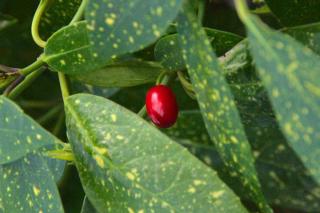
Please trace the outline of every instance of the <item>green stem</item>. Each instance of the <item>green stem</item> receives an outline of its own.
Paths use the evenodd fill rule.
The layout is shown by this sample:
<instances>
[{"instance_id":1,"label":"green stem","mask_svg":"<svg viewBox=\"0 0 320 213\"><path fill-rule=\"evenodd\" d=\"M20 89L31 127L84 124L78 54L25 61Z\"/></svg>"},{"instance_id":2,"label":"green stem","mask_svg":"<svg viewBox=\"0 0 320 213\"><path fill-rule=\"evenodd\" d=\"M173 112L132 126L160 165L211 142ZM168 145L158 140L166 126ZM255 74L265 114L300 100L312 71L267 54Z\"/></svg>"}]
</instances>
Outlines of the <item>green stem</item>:
<instances>
[{"instance_id":1,"label":"green stem","mask_svg":"<svg viewBox=\"0 0 320 213\"><path fill-rule=\"evenodd\" d=\"M80 20L81 20L82 16L83 16L84 12L85 9L87 4L87 0L82 0L82 2L73 18L70 23L71 24L72 24Z\"/></svg>"},{"instance_id":2,"label":"green stem","mask_svg":"<svg viewBox=\"0 0 320 213\"><path fill-rule=\"evenodd\" d=\"M44 13L49 2L49 0L41 0L37 9L34 15L31 28L31 32L33 39L36 44L42 48L45 47L46 43L47 42L42 39L39 34L39 28L40 20L43 14Z\"/></svg>"},{"instance_id":3,"label":"green stem","mask_svg":"<svg viewBox=\"0 0 320 213\"><path fill-rule=\"evenodd\" d=\"M60 112L62 108L62 105L60 104L56 106L51 109L44 115L38 119L37 118L38 123L43 125L44 124L51 120L54 116Z\"/></svg>"},{"instance_id":4,"label":"green stem","mask_svg":"<svg viewBox=\"0 0 320 213\"><path fill-rule=\"evenodd\" d=\"M64 103L65 101L65 99L70 95L67 82L66 78L64 74L59 72L58 74L60 86L63 99Z\"/></svg>"},{"instance_id":5,"label":"green stem","mask_svg":"<svg viewBox=\"0 0 320 213\"><path fill-rule=\"evenodd\" d=\"M8 97L11 99L15 99L17 97L28 87L45 71L45 68L39 68L39 69L28 75L18 86L9 93Z\"/></svg>"},{"instance_id":6,"label":"green stem","mask_svg":"<svg viewBox=\"0 0 320 213\"><path fill-rule=\"evenodd\" d=\"M20 70L18 73L22 75L26 76L32 72L36 70L45 65L45 62L43 60L43 55L41 55L35 62L28 66Z\"/></svg>"}]
</instances>

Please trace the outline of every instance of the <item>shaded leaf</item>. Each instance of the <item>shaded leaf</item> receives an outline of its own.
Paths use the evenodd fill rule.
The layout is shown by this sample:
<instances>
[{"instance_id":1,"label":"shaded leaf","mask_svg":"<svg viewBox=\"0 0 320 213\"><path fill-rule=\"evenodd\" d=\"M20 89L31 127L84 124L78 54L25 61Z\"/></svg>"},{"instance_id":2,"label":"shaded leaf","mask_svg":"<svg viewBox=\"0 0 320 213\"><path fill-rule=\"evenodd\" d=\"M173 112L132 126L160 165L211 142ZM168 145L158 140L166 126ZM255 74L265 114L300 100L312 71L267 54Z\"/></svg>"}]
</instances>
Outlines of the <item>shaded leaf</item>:
<instances>
[{"instance_id":1,"label":"shaded leaf","mask_svg":"<svg viewBox=\"0 0 320 213\"><path fill-rule=\"evenodd\" d=\"M2 138L0 144L0 164L12 162L18 159L23 157L29 153L33 153L40 148L43 148L49 145L55 145L59 140L45 130L28 116L23 113L21 109L8 99L2 96L0 98L0 134Z\"/></svg>"},{"instance_id":2,"label":"shaded leaf","mask_svg":"<svg viewBox=\"0 0 320 213\"><path fill-rule=\"evenodd\" d=\"M289 28L284 29L283 32L284 32L295 38L297 40L307 46L315 52L320 55L320 22L318 22L316 23L307 25L303 25L295 27Z\"/></svg>"},{"instance_id":3,"label":"shaded leaf","mask_svg":"<svg viewBox=\"0 0 320 213\"><path fill-rule=\"evenodd\" d=\"M222 160L229 171L231 176L236 176L239 182L238 187L243 187L252 201L259 207L261 212L273 212L265 200L261 191L260 184L257 177L250 145L248 141L243 127L231 92L213 51L204 31L200 26L192 10L186 1L183 12L179 15L178 24L179 41L182 49L184 59L187 65L188 71L196 93L199 104L208 132L218 151Z\"/></svg>"},{"instance_id":4,"label":"shaded leaf","mask_svg":"<svg viewBox=\"0 0 320 213\"><path fill-rule=\"evenodd\" d=\"M178 40L178 34L173 34L164 37L159 40L156 44L154 52L156 60L160 62L163 66L171 70L181 70L185 69L185 65L184 61L182 57L181 49ZM215 51L219 56L223 54L229 50L239 42L243 39L239 36L234 34L213 29L205 28L208 37L212 46Z\"/></svg>"},{"instance_id":5,"label":"shaded leaf","mask_svg":"<svg viewBox=\"0 0 320 213\"><path fill-rule=\"evenodd\" d=\"M77 80L84 83L96 86L103 87L127 87L139 85L147 83L155 82L160 73L165 69L158 64L153 62L142 61L136 60L130 60L132 61L115 62L108 65L103 68L87 73L83 75L78 75L72 76Z\"/></svg>"},{"instance_id":6,"label":"shaded leaf","mask_svg":"<svg viewBox=\"0 0 320 213\"><path fill-rule=\"evenodd\" d=\"M294 152L288 145L280 130L272 113L267 113L272 109L263 101L265 94L262 96L258 90L254 97L259 100L252 99L247 103L243 101L238 103L247 134L255 154L255 163L264 194L269 203L280 207L300 210L310 212L316 212L320 207L320 187L314 182L301 162ZM235 184L234 179L229 177L225 169L216 149L210 142L200 111L196 110L190 111L181 111L177 122L175 126L165 131L165 133L185 146L201 160L218 171L219 176L231 187ZM248 199L247 194L242 191L236 190L235 192L243 199ZM261 113L261 109L269 108L265 113ZM250 109L245 108L250 102Z\"/></svg>"},{"instance_id":7,"label":"shaded leaf","mask_svg":"<svg viewBox=\"0 0 320 213\"><path fill-rule=\"evenodd\" d=\"M170 23L176 16L180 8L182 0L155 0L151 1L137 0L131 0L130 2L123 0L111 0L107 1L101 0L90 0L86 9L86 20L88 21L89 37L94 47L95 53L100 60L101 66L106 65L107 60L109 60L113 57L137 51L147 46L153 42L165 32Z\"/></svg>"},{"instance_id":8,"label":"shaded leaf","mask_svg":"<svg viewBox=\"0 0 320 213\"><path fill-rule=\"evenodd\" d=\"M250 45L250 49L263 83L267 90L279 124L290 145L295 151L306 167L318 183L320 183L320 167L318 163L320 159L320 147L317 143L320 139L320 125L319 121L320 111L320 85L318 67L320 67L320 57L290 37L278 32L272 31L255 17L245 13L242 18L247 25Z\"/></svg>"},{"instance_id":9,"label":"shaded leaf","mask_svg":"<svg viewBox=\"0 0 320 213\"><path fill-rule=\"evenodd\" d=\"M233 193L218 177L215 172L205 166L184 149L139 117L116 104L100 97L82 94L69 97L66 102L66 107L68 134L76 160L76 164L87 196L98 211L126 211L165 212L169 211L182 212L247 212Z\"/></svg>"},{"instance_id":10,"label":"shaded leaf","mask_svg":"<svg viewBox=\"0 0 320 213\"><path fill-rule=\"evenodd\" d=\"M294 26L311 23L320 21L320 16L319 12L320 10L320 3L319 1L309 0L308 1L304 0L280 0L282 1L276 0L265 0L271 10L277 17L285 26Z\"/></svg>"},{"instance_id":11,"label":"shaded leaf","mask_svg":"<svg viewBox=\"0 0 320 213\"><path fill-rule=\"evenodd\" d=\"M7 212L41 212L64 213L57 187L53 177L44 159L40 156L36 154L30 154L14 162L8 163L0 166L0 211Z\"/></svg>"},{"instance_id":12,"label":"shaded leaf","mask_svg":"<svg viewBox=\"0 0 320 213\"><path fill-rule=\"evenodd\" d=\"M61 28L69 24L73 17L77 11L82 1L83 0L55 0L50 2L49 1L49 6L48 8L41 18L40 23L39 30L41 37L42 35L45 40L49 37L55 32Z\"/></svg>"}]
</instances>

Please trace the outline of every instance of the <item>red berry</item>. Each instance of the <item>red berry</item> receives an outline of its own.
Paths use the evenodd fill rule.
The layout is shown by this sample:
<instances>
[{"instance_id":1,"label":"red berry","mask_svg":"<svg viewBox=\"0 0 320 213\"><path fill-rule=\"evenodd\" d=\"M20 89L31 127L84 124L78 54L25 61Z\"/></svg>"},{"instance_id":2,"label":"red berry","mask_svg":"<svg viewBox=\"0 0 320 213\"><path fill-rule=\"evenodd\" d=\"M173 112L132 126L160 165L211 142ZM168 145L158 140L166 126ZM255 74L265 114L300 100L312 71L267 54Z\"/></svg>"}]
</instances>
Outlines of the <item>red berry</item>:
<instances>
[{"instance_id":1,"label":"red berry","mask_svg":"<svg viewBox=\"0 0 320 213\"><path fill-rule=\"evenodd\" d=\"M164 85L158 85L153 87L147 92L146 99L146 107L147 113L155 125L161 128L167 128L171 126L176 122L178 114L178 106L176 100L176 98L174 94L170 88Z\"/></svg>"}]
</instances>

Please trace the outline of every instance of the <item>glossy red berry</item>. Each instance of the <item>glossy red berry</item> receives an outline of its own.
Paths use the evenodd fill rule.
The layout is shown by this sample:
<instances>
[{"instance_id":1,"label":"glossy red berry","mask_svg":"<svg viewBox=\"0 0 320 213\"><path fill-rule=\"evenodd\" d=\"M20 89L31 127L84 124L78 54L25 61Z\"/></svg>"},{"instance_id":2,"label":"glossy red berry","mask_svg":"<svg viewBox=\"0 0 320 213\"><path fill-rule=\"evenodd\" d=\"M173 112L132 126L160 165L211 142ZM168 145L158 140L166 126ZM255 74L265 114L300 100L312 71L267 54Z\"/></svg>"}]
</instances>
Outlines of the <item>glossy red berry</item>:
<instances>
[{"instance_id":1,"label":"glossy red berry","mask_svg":"<svg viewBox=\"0 0 320 213\"><path fill-rule=\"evenodd\" d=\"M170 88L164 85L158 85L153 87L147 92L146 99L146 110L153 123L157 126L161 128L167 128L171 126L176 122L178 114L178 106L176 100L176 98L174 94Z\"/></svg>"}]
</instances>

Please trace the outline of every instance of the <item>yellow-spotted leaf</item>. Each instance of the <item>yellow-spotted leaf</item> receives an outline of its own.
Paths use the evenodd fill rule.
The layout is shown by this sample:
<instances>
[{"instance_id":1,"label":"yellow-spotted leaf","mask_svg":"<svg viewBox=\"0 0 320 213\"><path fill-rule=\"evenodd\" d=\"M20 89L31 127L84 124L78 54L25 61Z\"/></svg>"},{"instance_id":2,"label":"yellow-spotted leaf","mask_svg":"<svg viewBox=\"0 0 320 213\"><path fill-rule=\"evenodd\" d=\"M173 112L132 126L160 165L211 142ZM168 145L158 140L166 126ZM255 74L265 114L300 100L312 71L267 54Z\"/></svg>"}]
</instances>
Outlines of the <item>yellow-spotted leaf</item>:
<instances>
[{"instance_id":1,"label":"yellow-spotted leaf","mask_svg":"<svg viewBox=\"0 0 320 213\"><path fill-rule=\"evenodd\" d=\"M20 108L7 98L0 96L0 133L1 137L0 146L0 164L3 164L12 162L27 155L29 153L34 153L38 150L42 148L43 150L49 146L55 146L59 140L44 129L23 112Z\"/></svg>"},{"instance_id":2,"label":"yellow-spotted leaf","mask_svg":"<svg viewBox=\"0 0 320 213\"><path fill-rule=\"evenodd\" d=\"M69 97L65 104L68 135L75 157L75 162L86 194L97 211L102 212L205 212L246 212L239 199L219 178L216 173L198 160L183 147L171 140L137 115L114 103L101 97L90 95L80 94Z\"/></svg>"},{"instance_id":3,"label":"yellow-spotted leaf","mask_svg":"<svg viewBox=\"0 0 320 213\"><path fill-rule=\"evenodd\" d=\"M86 26L86 22L82 21L68 26L61 29L52 35L48 40L46 46L44 50L44 55L43 59L49 66L51 70L58 72L62 72L68 74L75 74L92 71L99 67L99 64L97 60L97 55L93 51L89 41Z\"/></svg>"},{"instance_id":4,"label":"yellow-spotted leaf","mask_svg":"<svg viewBox=\"0 0 320 213\"><path fill-rule=\"evenodd\" d=\"M77 11L80 5L83 0L56 0L52 1L48 4L48 7L45 12L41 17L39 27L39 32L42 38L46 40L53 33L60 29L60 28L65 26L68 25ZM45 0L40 0L43 1Z\"/></svg>"},{"instance_id":5,"label":"yellow-spotted leaf","mask_svg":"<svg viewBox=\"0 0 320 213\"><path fill-rule=\"evenodd\" d=\"M50 213L64 213L56 183L45 159L41 156L37 154L29 154L16 161L0 165L0 212L9 213L18 213L35 212L39 213L43 212Z\"/></svg>"},{"instance_id":6,"label":"yellow-spotted leaf","mask_svg":"<svg viewBox=\"0 0 320 213\"><path fill-rule=\"evenodd\" d=\"M267 90L279 124L290 145L301 159L305 166L313 176L318 183L320 183L320 166L318 162L320 161L320 147L319 143L320 137L320 83L319 78L320 56L287 35L271 30L258 19L254 16L249 14L244 6L240 4L238 6L240 16L247 27L251 52L263 83Z\"/></svg>"},{"instance_id":7,"label":"yellow-spotted leaf","mask_svg":"<svg viewBox=\"0 0 320 213\"><path fill-rule=\"evenodd\" d=\"M182 49L183 57L187 66L190 77L193 84L206 126L212 141L215 145L219 154L231 176L236 176L238 181L238 187L243 187L250 198L262 212L272 212L271 208L268 206L262 193L260 185L255 168L253 155L243 127L231 92L224 75L204 30L199 26L193 10L186 0L182 11L178 18L178 25L179 41Z\"/></svg>"},{"instance_id":8,"label":"yellow-spotted leaf","mask_svg":"<svg viewBox=\"0 0 320 213\"><path fill-rule=\"evenodd\" d=\"M139 50L147 46L153 42L163 34L170 23L170 22L174 20L180 8L182 0L154 0L150 1L140 0L132 0L129 2L126 0L90 0L86 9L86 19L88 22L88 27L90 40L98 57L104 60L100 63L105 63L110 58Z\"/></svg>"}]
</instances>

